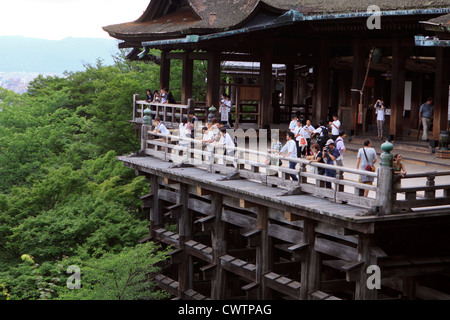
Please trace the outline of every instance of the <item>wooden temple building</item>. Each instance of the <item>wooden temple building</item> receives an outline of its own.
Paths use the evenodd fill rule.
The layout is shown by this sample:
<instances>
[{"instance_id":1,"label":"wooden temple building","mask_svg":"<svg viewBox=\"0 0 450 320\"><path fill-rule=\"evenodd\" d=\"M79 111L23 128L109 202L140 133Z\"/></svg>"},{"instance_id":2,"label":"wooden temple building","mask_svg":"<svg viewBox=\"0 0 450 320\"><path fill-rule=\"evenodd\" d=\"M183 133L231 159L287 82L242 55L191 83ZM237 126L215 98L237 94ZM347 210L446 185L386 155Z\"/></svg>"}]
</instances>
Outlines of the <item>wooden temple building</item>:
<instances>
[{"instance_id":1,"label":"wooden temple building","mask_svg":"<svg viewBox=\"0 0 450 320\"><path fill-rule=\"evenodd\" d=\"M141 198L150 223L148 240L172 246L171 261L156 278L158 285L178 298L198 300L244 299L327 300L350 299L450 299L450 171L409 175L405 178L422 179L419 187L401 186L395 182L389 145L385 144L380 167L376 173L318 164L314 166L337 170L335 179L307 171L307 160L282 159L297 162L297 169L271 166L262 160L269 155L235 147L235 157L224 155L223 150L210 151L198 146L199 140L155 134L144 121L141 132L141 151L133 155L117 157L127 166L150 179L149 193ZM433 139L448 127L450 41L449 22L450 0L421 1L413 0L379 0L380 28L369 28L376 17L368 8L373 1L257 0L153 0L137 21L103 27L111 36L121 40L120 48L131 48L128 58L154 61L160 65L160 87L171 87L171 59L181 59L183 63L181 104L186 105L192 96L193 61L207 60L207 82L206 107L219 106L221 92L226 89L233 98L235 124L260 129L269 128L289 119L281 118L296 110L316 123L338 112L345 128L354 134L370 130L376 120L372 104L382 98L392 110L385 125L392 139L400 140L410 129L418 129L418 109L428 96L434 97ZM224 62L247 62L227 83L221 83ZM179 110L164 108L155 110L173 123ZM374 186L357 182L359 174L374 177ZM250 103L256 105L251 124L245 106ZM150 49L161 49L161 56L150 56ZM252 72L243 72L248 63L252 64ZM298 181L290 180L291 174L297 174ZM327 181L333 185L331 189L323 187Z\"/></svg>"},{"instance_id":2,"label":"wooden temple building","mask_svg":"<svg viewBox=\"0 0 450 320\"><path fill-rule=\"evenodd\" d=\"M300 110L316 124L320 119L326 120L338 112L344 128L353 134L370 130L377 123L373 105L377 99L382 99L391 111L385 124L392 140L398 140L410 130L419 128L418 114L420 106L429 97L433 97L435 107L432 136L437 140L439 132L448 128L448 116L450 40L449 22L450 4L449 0L436 0L429 2L414 0L388 0L376 1L381 13L371 11L372 1L264 0L209 1L203 0L152 1L137 21L103 27L111 36L120 40L119 48L132 48L128 58L156 61L161 66L160 87L170 87L170 61L177 58L183 60L183 73L181 103L185 105L192 96L193 60L208 60L206 106L218 108L222 91L227 88L236 108L234 120L237 124L251 118L258 129L289 120L291 110ZM258 63L259 69L253 77L235 76L230 83L220 83L221 62L234 61ZM148 56L148 49L161 49L161 57ZM243 108L250 101L258 106L246 114ZM271 67L276 64L286 65L283 72L277 72Z\"/></svg>"}]
</instances>

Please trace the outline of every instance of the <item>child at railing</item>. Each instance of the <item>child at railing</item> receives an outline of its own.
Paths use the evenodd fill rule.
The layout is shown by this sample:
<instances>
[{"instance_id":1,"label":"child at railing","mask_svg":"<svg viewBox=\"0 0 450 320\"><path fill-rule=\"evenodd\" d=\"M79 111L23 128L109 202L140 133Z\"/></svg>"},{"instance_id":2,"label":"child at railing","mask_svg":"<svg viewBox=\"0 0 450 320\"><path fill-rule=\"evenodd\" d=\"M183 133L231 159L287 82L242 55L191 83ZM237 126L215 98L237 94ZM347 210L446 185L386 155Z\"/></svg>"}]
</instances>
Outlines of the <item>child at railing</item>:
<instances>
[{"instance_id":1,"label":"child at railing","mask_svg":"<svg viewBox=\"0 0 450 320\"><path fill-rule=\"evenodd\" d=\"M170 132L161 121L159 117L156 117L153 123L155 127L154 132L156 134L160 133L163 134L168 135L172 134ZM162 140L163 143L166 143L167 140L166 137L163 137ZM164 150L164 149L165 148L161 149Z\"/></svg>"}]
</instances>

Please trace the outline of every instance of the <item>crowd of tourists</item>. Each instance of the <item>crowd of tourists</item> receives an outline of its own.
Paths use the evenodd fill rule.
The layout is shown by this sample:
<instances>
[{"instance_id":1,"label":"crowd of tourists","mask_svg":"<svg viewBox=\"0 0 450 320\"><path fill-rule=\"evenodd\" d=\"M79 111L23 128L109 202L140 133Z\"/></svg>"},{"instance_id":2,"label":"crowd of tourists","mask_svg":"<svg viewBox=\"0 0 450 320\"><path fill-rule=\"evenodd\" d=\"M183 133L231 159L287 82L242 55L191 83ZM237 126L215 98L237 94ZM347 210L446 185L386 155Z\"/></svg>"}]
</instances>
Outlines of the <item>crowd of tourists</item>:
<instances>
[{"instance_id":1,"label":"crowd of tourists","mask_svg":"<svg viewBox=\"0 0 450 320\"><path fill-rule=\"evenodd\" d=\"M281 143L278 135L273 135L268 153L286 158L304 158L310 163L314 162L338 166L344 166L344 155L346 148L344 141L346 133L341 127L341 122L337 114L333 114L333 121L326 122L322 120L319 121L318 126L314 127L309 120L303 121L294 113L286 131L286 141L284 145ZM202 127L202 142L206 151L214 151L216 147L220 146L224 147L224 154L228 156L234 156L234 149L237 145L236 139L228 132L232 125L230 114L231 106L230 96L223 94L219 110L220 118L213 118ZM356 169L374 172L378 157L376 151L372 146L371 139L366 139L357 154ZM194 111L189 111L188 116L181 119L178 128L178 136L185 138L194 138L195 125L198 119ZM395 154L394 159L394 172L400 176L404 176L406 171L400 154ZM172 134L161 121L158 116L153 121L154 133L161 133L167 135ZM336 177L336 170L328 168L314 167L314 173L331 177ZM384 106L382 101L378 100L374 106L379 117L379 122L384 122ZM360 174L360 182L367 184L372 184L375 178ZM157 90L150 96L151 91L147 90L148 101L154 101L159 98ZM272 160L268 157L266 164L281 166L283 162L276 159ZM165 103L169 103L167 90L163 88L161 98ZM383 136L382 127L383 123L378 123L378 140ZM180 139L179 144L186 147L189 145L189 140ZM296 169L297 162L288 160L290 169ZM298 181L297 175L291 174L291 180ZM331 182L325 182L326 187L331 189ZM369 190L365 190L366 197Z\"/></svg>"}]
</instances>

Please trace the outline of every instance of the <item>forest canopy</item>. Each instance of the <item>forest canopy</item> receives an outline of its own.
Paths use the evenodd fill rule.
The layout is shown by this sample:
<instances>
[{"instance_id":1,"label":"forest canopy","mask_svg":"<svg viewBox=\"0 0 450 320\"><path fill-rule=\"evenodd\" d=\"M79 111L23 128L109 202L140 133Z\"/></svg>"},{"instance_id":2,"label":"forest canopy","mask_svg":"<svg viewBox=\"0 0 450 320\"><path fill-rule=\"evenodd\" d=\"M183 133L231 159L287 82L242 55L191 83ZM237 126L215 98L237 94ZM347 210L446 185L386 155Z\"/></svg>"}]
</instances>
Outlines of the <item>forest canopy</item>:
<instances>
[{"instance_id":1,"label":"forest canopy","mask_svg":"<svg viewBox=\"0 0 450 320\"><path fill-rule=\"evenodd\" d=\"M159 89L159 66L153 63L129 62L119 55L112 66L106 66L99 60L96 66L86 65L83 72L66 72L63 77L39 77L32 82L26 94L19 95L0 88L0 293L0 299L160 299L165 297L164 292L157 292L148 282L158 263L167 259L166 250L152 243L138 245L139 240L148 235L148 222L141 208L139 197L147 193L149 183L143 176L136 176L134 171L125 167L116 157L139 151L139 142L129 122L132 116L132 95L137 93L144 96L146 89ZM111 277L126 278L126 273L139 274L132 282L136 286L127 289L115 287L101 273L102 267L113 271ZM80 290L67 290L68 266L79 266L83 274ZM121 268L125 261L135 261L136 270ZM176 75L173 86L175 98L180 99ZM181 66L174 64L173 74L181 74ZM196 73L200 80L203 73L200 66ZM204 79L196 82L201 87L204 83Z\"/></svg>"}]
</instances>

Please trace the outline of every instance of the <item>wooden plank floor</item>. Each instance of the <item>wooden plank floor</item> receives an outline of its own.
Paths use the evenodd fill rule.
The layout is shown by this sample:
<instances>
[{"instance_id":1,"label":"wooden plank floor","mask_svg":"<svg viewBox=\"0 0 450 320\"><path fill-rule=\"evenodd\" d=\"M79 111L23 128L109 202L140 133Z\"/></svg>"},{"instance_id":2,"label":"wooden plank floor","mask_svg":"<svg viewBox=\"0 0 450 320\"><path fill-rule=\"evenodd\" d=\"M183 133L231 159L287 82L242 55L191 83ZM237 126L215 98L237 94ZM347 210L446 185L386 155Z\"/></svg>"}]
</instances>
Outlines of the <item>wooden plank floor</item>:
<instances>
[{"instance_id":1,"label":"wooden plank floor","mask_svg":"<svg viewBox=\"0 0 450 320\"><path fill-rule=\"evenodd\" d=\"M379 216L371 215L368 208L360 207L354 205L335 203L325 198L321 198L306 194L286 196L280 195L288 190L279 187L277 188L261 185L263 184L250 180L243 179L237 180L218 180L225 177L224 175L210 173L203 169L194 167L176 168L171 168L174 164L170 162L166 162L150 156L145 157L121 156L116 158L129 167L139 171L158 175L181 181L191 182L190 184L199 186L213 191L219 188L221 193L227 193L247 201L256 201L262 206L283 208L286 207L293 210L294 213L305 217L324 221L323 218L343 220L347 222L361 224L393 220L398 220L436 216L450 215L450 210L446 210L439 212L429 212L425 211L408 213L394 214L387 216Z\"/></svg>"}]
</instances>

